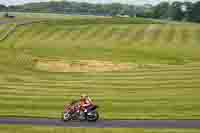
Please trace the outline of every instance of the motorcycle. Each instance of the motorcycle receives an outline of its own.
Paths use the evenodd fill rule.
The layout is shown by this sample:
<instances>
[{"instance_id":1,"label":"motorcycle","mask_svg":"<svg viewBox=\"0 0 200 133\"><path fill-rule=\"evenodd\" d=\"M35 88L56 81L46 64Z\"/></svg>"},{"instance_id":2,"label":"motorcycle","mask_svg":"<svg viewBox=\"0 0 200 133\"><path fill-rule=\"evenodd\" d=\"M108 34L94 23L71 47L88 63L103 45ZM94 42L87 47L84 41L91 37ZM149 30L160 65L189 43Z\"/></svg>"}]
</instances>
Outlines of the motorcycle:
<instances>
[{"instance_id":1,"label":"motorcycle","mask_svg":"<svg viewBox=\"0 0 200 133\"><path fill-rule=\"evenodd\" d=\"M97 108L100 108L96 105L92 105L87 111L88 112L81 111L81 108L78 103L76 103L72 105L65 106L64 113L63 112L62 116L63 121L67 122L65 121L76 120L83 121L94 122L98 120L99 118L99 114L97 110Z\"/></svg>"}]
</instances>

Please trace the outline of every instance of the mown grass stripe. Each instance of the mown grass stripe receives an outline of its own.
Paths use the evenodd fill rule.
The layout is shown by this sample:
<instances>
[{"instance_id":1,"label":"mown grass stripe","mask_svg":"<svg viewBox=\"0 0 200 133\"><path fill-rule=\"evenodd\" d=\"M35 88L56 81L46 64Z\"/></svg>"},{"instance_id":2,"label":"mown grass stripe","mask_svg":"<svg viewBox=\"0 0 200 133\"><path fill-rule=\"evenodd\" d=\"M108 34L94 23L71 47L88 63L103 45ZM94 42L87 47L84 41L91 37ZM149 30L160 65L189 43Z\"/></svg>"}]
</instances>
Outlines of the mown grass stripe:
<instances>
[{"instance_id":1,"label":"mown grass stripe","mask_svg":"<svg viewBox=\"0 0 200 133\"><path fill-rule=\"evenodd\" d=\"M122 83L127 84L135 82L140 82L141 80L145 82L157 81L162 82L167 80L168 81L181 81L194 80L198 80L200 77L197 75L187 76L187 78L184 74L184 77L178 76L168 77L170 76L163 77L159 76L143 77L136 77L126 78L126 76L123 80L123 78L113 79L107 78L107 79L102 77L102 78L95 77L93 80L93 78L86 80L75 80L77 79L71 80L73 79L62 81L36 81L38 82L30 81L22 81L26 84L42 84L40 83L49 84L57 84L55 85L69 84L86 83L107 83L117 83L124 82ZM12 84L15 84L15 81L13 81ZM4 84L9 84L9 82L7 83L5 82ZM18 78L14 79L12 80L18 80L16 79ZM18 82L20 81L16 81L16 83Z\"/></svg>"}]
</instances>

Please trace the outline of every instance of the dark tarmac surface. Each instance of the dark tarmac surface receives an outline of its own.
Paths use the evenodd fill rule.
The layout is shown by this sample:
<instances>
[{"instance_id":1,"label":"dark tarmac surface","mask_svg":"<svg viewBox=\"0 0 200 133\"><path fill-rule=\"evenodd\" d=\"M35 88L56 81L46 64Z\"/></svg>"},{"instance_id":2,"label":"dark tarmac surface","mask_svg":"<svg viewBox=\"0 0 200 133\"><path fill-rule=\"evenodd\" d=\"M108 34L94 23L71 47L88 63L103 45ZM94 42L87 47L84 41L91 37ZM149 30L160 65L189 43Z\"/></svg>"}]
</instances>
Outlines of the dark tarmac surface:
<instances>
[{"instance_id":1,"label":"dark tarmac surface","mask_svg":"<svg viewBox=\"0 0 200 133\"><path fill-rule=\"evenodd\" d=\"M55 126L59 127L84 128L200 128L200 120L102 120L95 122L86 122L74 121L64 122L60 120L50 119L41 119L15 118L0 118L0 124L17 125L25 125L44 126Z\"/></svg>"}]
</instances>

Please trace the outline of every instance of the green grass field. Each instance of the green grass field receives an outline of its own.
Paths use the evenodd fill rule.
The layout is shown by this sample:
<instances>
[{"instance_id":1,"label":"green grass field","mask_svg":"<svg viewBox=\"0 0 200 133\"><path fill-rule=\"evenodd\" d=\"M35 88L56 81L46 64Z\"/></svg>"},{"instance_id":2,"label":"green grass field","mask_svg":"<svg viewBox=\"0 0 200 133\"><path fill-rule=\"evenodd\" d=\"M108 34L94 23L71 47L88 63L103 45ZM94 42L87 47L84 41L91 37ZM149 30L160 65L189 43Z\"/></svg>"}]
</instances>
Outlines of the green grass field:
<instances>
[{"instance_id":1,"label":"green grass field","mask_svg":"<svg viewBox=\"0 0 200 133\"><path fill-rule=\"evenodd\" d=\"M0 36L4 36L3 35L7 30L9 27L8 25L2 25L4 26L0 26Z\"/></svg>"},{"instance_id":2,"label":"green grass field","mask_svg":"<svg viewBox=\"0 0 200 133\"><path fill-rule=\"evenodd\" d=\"M10 23L12 24L6 24L2 26L0 26L0 41L2 41L6 39L9 35L9 33L10 35L12 31L15 31L16 25L15 23Z\"/></svg>"},{"instance_id":3,"label":"green grass field","mask_svg":"<svg viewBox=\"0 0 200 133\"><path fill-rule=\"evenodd\" d=\"M5 125L1 125L0 128L0 132L7 133L36 133L34 132L41 133L75 133L73 132L80 133L116 133L199 133L199 129L140 129L126 128L128 129L118 128L99 128L85 129L87 128L81 129L83 128L61 128L47 127L43 127L21 126L15 126Z\"/></svg>"},{"instance_id":4,"label":"green grass field","mask_svg":"<svg viewBox=\"0 0 200 133\"><path fill-rule=\"evenodd\" d=\"M100 107L101 118L110 119L200 119L200 89L200 58L199 54L200 46L200 26L187 24L152 24L146 21L130 19L109 18L87 19L74 18L66 20L49 20L49 22L37 23L20 27L4 41L0 42L0 106L1 104L0 116L29 117L38 117L59 118L63 108L64 104L73 99L79 98L81 93L88 93ZM45 67L43 72L35 66L34 59L39 57L39 61L48 60L53 60L55 63L60 61L67 62L71 62L83 60L109 61L115 63L129 63L134 66L131 70L118 72L92 72L57 72L45 71L48 66L44 65L39 67ZM57 70L56 65L54 70Z\"/></svg>"}]
</instances>

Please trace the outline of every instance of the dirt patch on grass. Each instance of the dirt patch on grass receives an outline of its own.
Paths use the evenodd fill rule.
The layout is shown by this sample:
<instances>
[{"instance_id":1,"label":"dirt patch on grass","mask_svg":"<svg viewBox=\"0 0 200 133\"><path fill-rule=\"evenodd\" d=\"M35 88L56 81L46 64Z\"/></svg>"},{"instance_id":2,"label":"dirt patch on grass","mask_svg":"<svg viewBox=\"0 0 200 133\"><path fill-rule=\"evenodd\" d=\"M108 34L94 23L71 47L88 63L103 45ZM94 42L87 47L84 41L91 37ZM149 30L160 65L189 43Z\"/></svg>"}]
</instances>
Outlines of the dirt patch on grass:
<instances>
[{"instance_id":1,"label":"dirt patch on grass","mask_svg":"<svg viewBox=\"0 0 200 133\"><path fill-rule=\"evenodd\" d=\"M71 62L69 62L61 60L35 60L35 68L38 70L46 71L51 72L102 72L119 71L127 71L132 69L133 68L131 64L125 63L114 64L113 62L107 61L89 60L69 61Z\"/></svg>"}]
</instances>

